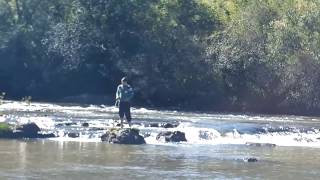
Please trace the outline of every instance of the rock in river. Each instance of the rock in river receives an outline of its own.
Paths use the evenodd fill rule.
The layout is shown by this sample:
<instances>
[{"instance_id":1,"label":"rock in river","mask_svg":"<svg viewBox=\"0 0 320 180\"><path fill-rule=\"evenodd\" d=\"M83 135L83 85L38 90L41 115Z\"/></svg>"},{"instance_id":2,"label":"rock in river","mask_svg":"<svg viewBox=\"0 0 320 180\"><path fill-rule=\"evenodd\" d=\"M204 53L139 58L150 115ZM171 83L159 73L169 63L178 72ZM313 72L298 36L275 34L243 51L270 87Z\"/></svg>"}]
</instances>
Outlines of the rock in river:
<instances>
[{"instance_id":1,"label":"rock in river","mask_svg":"<svg viewBox=\"0 0 320 180\"><path fill-rule=\"evenodd\" d=\"M3 128L0 128L0 138L18 139L21 138L46 138L55 137L55 135L53 134L39 134L40 128L34 123L23 124L15 129L11 126L5 123L2 123L1 126Z\"/></svg>"},{"instance_id":2,"label":"rock in river","mask_svg":"<svg viewBox=\"0 0 320 180\"><path fill-rule=\"evenodd\" d=\"M249 158L244 158L243 161L246 162L258 162L258 159L254 157L247 157Z\"/></svg>"},{"instance_id":3,"label":"rock in river","mask_svg":"<svg viewBox=\"0 0 320 180\"><path fill-rule=\"evenodd\" d=\"M165 141L166 142L176 142L187 141L185 137L185 133L183 132L178 131L170 132L172 131L167 131L165 132L161 132L157 135L156 139L158 140L162 138L163 136Z\"/></svg>"},{"instance_id":4,"label":"rock in river","mask_svg":"<svg viewBox=\"0 0 320 180\"><path fill-rule=\"evenodd\" d=\"M105 134L101 136L101 140L109 143L120 144L144 144L146 143L143 137L139 134L139 130L135 129L120 129L112 128L114 129L109 129Z\"/></svg>"},{"instance_id":5,"label":"rock in river","mask_svg":"<svg viewBox=\"0 0 320 180\"><path fill-rule=\"evenodd\" d=\"M68 132L68 137L72 138L76 138L80 137L80 134L75 132L70 132L69 134Z\"/></svg>"},{"instance_id":6,"label":"rock in river","mask_svg":"<svg viewBox=\"0 0 320 180\"><path fill-rule=\"evenodd\" d=\"M160 125L162 126L160 127L167 128L175 128L179 125L178 124L164 123Z\"/></svg>"},{"instance_id":7,"label":"rock in river","mask_svg":"<svg viewBox=\"0 0 320 180\"><path fill-rule=\"evenodd\" d=\"M83 124L82 122L82 127L89 127L89 123L85 122Z\"/></svg>"},{"instance_id":8,"label":"rock in river","mask_svg":"<svg viewBox=\"0 0 320 180\"><path fill-rule=\"evenodd\" d=\"M40 130L40 128L34 123L28 123L30 124L25 124L20 127L17 128L17 130L21 132L24 137L34 138L37 137L38 133Z\"/></svg>"}]
</instances>

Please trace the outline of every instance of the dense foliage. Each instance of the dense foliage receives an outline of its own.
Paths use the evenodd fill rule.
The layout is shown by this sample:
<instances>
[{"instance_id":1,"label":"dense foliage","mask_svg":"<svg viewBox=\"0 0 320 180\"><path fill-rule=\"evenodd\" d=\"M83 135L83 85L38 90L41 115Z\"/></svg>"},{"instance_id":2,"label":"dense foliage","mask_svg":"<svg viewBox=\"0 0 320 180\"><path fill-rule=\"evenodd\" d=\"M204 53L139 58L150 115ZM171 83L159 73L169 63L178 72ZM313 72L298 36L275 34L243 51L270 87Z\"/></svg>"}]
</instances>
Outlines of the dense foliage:
<instances>
[{"instance_id":1,"label":"dense foliage","mask_svg":"<svg viewBox=\"0 0 320 180\"><path fill-rule=\"evenodd\" d=\"M320 63L320 1L308 0L148 0L128 0L124 1L114 0L0 0L0 92L6 92L7 98L18 98L31 95L34 100L59 100L65 97L86 94L111 97L105 103L112 103L116 86L122 76L127 75L136 91L135 103L156 106L190 108L194 109L297 113L315 113L320 110Z\"/></svg>"}]
</instances>

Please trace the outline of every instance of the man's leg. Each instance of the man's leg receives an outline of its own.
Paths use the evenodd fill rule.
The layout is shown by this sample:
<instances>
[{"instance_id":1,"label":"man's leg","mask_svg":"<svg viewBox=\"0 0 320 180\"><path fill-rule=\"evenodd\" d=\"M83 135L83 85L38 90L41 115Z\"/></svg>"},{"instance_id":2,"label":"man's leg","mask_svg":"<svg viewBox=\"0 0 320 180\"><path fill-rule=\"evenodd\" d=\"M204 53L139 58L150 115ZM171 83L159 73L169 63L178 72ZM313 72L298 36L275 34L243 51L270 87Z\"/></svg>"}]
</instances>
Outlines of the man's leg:
<instances>
[{"instance_id":1,"label":"man's leg","mask_svg":"<svg viewBox=\"0 0 320 180\"><path fill-rule=\"evenodd\" d=\"M119 111L120 123L122 129L123 127L123 120L125 113L125 106L123 102L120 102L119 105Z\"/></svg>"},{"instance_id":2,"label":"man's leg","mask_svg":"<svg viewBox=\"0 0 320 180\"><path fill-rule=\"evenodd\" d=\"M131 126L131 116L130 107L130 103L128 102L124 103L126 104L125 107L125 113L126 119L129 125L130 128Z\"/></svg>"}]
</instances>

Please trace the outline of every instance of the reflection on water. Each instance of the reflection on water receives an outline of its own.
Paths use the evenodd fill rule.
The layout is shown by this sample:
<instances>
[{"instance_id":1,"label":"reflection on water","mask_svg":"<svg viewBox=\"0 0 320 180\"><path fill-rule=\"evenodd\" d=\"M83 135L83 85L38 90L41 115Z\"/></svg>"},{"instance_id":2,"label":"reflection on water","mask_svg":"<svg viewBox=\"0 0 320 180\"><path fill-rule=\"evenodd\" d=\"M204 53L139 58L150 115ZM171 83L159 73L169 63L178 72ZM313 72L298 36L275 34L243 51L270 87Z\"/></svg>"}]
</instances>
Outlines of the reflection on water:
<instances>
[{"instance_id":1,"label":"reflection on water","mask_svg":"<svg viewBox=\"0 0 320 180\"><path fill-rule=\"evenodd\" d=\"M21 170L25 170L26 168L26 159L27 151L26 153L27 143L23 142L21 143L19 143L18 146L18 154L17 154L19 158L18 164L20 165L18 166Z\"/></svg>"},{"instance_id":2,"label":"reflection on water","mask_svg":"<svg viewBox=\"0 0 320 180\"><path fill-rule=\"evenodd\" d=\"M205 146L177 145L160 146L154 145L143 145L137 146L131 145L112 145L103 143L75 142L37 141L28 141L0 140L0 154L1 158L0 169L0 177L7 179L92 179L205 179L246 179L250 178L263 179L317 179L320 174L319 170L320 162L316 160L320 154L317 148L297 148L281 147L271 148L240 146L235 145L223 146ZM255 157L260 160L255 163L249 163L242 160L246 157Z\"/></svg>"}]
</instances>

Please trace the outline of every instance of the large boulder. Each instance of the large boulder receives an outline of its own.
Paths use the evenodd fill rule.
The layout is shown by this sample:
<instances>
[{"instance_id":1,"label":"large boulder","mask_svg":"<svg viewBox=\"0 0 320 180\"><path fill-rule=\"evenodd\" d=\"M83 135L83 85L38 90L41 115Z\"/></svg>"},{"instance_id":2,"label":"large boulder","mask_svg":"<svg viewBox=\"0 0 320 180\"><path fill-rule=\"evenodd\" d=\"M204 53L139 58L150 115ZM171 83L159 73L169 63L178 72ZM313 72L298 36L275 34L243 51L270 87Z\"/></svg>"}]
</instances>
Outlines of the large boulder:
<instances>
[{"instance_id":1,"label":"large boulder","mask_svg":"<svg viewBox=\"0 0 320 180\"><path fill-rule=\"evenodd\" d=\"M178 142L187 141L186 136L185 138L185 133L178 131L170 132L172 131L168 131L164 132L160 132L157 136L156 139L159 140L163 138L164 138L165 142Z\"/></svg>"},{"instance_id":2,"label":"large boulder","mask_svg":"<svg viewBox=\"0 0 320 180\"><path fill-rule=\"evenodd\" d=\"M5 123L1 123L0 126L0 138L18 139L21 138L48 138L55 137L55 135L53 134L39 134L40 128L34 123L32 123L24 124L18 127L14 130L14 128L9 125Z\"/></svg>"},{"instance_id":3,"label":"large boulder","mask_svg":"<svg viewBox=\"0 0 320 180\"><path fill-rule=\"evenodd\" d=\"M120 144L144 144L146 143L143 137L139 134L139 130L135 129L110 129L105 134L101 136L101 140L109 143Z\"/></svg>"},{"instance_id":4,"label":"large boulder","mask_svg":"<svg viewBox=\"0 0 320 180\"><path fill-rule=\"evenodd\" d=\"M35 123L27 123L29 124L24 124L17 128L17 132L21 132L21 133L23 137L32 138L36 138L40 129Z\"/></svg>"}]
</instances>

